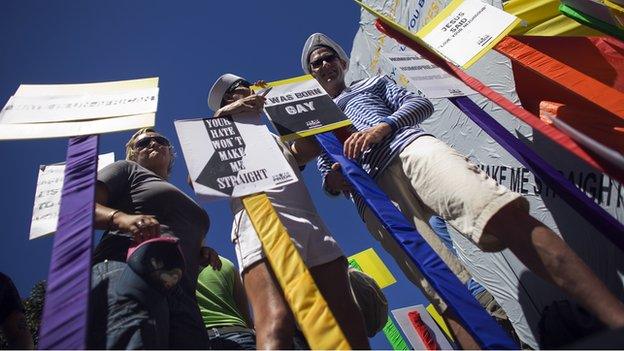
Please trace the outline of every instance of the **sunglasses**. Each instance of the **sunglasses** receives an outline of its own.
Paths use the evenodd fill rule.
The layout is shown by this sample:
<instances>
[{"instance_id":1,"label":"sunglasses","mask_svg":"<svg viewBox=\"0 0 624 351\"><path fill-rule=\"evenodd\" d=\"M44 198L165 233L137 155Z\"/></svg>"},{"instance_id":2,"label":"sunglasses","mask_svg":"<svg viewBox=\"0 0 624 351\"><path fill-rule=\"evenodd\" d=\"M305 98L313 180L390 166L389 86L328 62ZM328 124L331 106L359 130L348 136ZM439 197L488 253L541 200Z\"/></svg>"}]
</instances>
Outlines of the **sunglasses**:
<instances>
[{"instance_id":1,"label":"sunglasses","mask_svg":"<svg viewBox=\"0 0 624 351\"><path fill-rule=\"evenodd\" d=\"M337 55L333 54L330 54L325 56L324 56L315 60L310 62L310 66L315 69L320 68L324 61L325 62L329 63L333 61L337 58Z\"/></svg>"},{"instance_id":2,"label":"sunglasses","mask_svg":"<svg viewBox=\"0 0 624 351\"><path fill-rule=\"evenodd\" d=\"M248 82L244 80L239 80L234 83L227 89L226 93L231 93L235 91L238 87L243 86L248 88L252 85Z\"/></svg>"},{"instance_id":3,"label":"sunglasses","mask_svg":"<svg viewBox=\"0 0 624 351\"><path fill-rule=\"evenodd\" d=\"M138 140L135 143L135 147L138 149L142 149L148 147L151 143L152 139L153 140L157 143L163 146L169 147L170 143L168 139L162 136L149 136Z\"/></svg>"}]
</instances>

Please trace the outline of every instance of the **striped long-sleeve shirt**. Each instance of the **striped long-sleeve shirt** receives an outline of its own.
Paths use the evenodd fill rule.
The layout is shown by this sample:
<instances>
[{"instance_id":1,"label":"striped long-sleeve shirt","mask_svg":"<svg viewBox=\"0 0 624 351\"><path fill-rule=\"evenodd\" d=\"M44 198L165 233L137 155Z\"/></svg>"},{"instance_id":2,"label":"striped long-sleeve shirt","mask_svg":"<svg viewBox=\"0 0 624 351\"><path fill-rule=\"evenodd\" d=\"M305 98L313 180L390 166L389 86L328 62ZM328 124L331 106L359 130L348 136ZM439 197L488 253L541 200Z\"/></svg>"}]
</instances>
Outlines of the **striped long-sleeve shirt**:
<instances>
[{"instance_id":1,"label":"striped long-sleeve shirt","mask_svg":"<svg viewBox=\"0 0 624 351\"><path fill-rule=\"evenodd\" d=\"M346 88L341 94L334 98L334 102L349 118L353 124L351 128L352 132L365 130L385 121L392 127L392 132L381 141L362 154L357 161L371 177L375 178L385 170L395 156L412 141L418 137L426 134L419 124L433 114L433 104L427 99L416 95L397 85L387 76L377 76L359 81ZM331 169L332 162L329 156L323 152L317 160L317 166L324 179ZM363 215L364 203L357 196L354 200L360 214Z\"/></svg>"}]
</instances>

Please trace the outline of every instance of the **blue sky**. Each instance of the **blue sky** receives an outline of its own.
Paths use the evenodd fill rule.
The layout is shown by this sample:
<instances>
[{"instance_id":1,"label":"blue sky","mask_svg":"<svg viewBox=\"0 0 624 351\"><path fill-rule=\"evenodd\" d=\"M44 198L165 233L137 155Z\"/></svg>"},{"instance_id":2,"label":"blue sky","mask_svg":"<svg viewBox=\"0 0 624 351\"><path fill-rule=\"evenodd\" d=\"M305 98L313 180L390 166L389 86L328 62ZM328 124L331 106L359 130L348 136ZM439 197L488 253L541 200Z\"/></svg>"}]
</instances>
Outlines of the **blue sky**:
<instances>
[{"instance_id":1,"label":"blue sky","mask_svg":"<svg viewBox=\"0 0 624 351\"><path fill-rule=\"evenodd\" d=\"M358 27L360 12L358 6L349 0L287 1L78 1L56 1L5 0L0 2L0 101L2 107L20 84L78 83L117 80L156 76L160 77L160 92L156 127L171 139L179 153L171 181L184 191L191 193L185 182L186 170L173 125L175 119L211 116L206 101L207 92L216 78L227 71L253 80L262 79L269 81L301 75L300 52L305 39L314 32L323 32L331 36L349 52ZM29 241L28 236L38 166L65 160L67 139L0 142L0 163L3 167L0 189L0 211L3 224L0 249L0 270L11 276L23 296L27 295L34 282L46 278L52 245L51 237ZM373 246L395 274L399 282L385 289L392 309L424 302L422 296L402 275L392 260L368 234L351 203L343 199L329 199L320 190L320 181L315 166L311 164L304 172L305 181L319 211L348 256ZM230 243L231 213L226 201L204 205L213 223L206 240L223 255L235 261L234 250ZM123 156L123 146L131 131L104 135L100 139L100 153L115 151L118 158ZM389 348L381 333L372 341L375 348Z\"/></svg>"}]
</instances>

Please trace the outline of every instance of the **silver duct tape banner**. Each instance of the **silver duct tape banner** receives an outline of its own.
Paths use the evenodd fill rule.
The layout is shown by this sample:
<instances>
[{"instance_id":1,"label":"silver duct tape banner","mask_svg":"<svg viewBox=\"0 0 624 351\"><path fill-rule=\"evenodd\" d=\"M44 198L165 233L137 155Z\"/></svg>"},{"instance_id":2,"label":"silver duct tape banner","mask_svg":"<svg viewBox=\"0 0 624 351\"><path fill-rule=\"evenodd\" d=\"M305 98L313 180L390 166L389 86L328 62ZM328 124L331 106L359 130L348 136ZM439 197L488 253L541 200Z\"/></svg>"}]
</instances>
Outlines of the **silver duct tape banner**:
<instances>
[{"instance_id":1,"label":"silver duct tape banner","mask_svg":"<svg viewBox=\"0 0 624 351\"><path fill-rule=\"evenodd\" d=\"M531 214L561 234L568 244L581 256L620 299L624 299L623 282L624 256L587 222L576 214L574 210L561 199L446 99L434 99L435 113L421 125L424 129L455 148L503 185L526 196L531 205ZM565 298L558 291L532 274L508 250L501 253L484 253L451 229L451 233L460 257L476 280L487 288L506 311L520 338L531 347L538 348L536 330L542 309L554 300ZM470 98L508 130L522 140L560 171L620 222L624 222L624 191L622 185L588 166L546 138L533 133L532 129L479 94L469 94ZM375 17L362 10L361 27L354 39L347 78L349 82L379 74L387 74L409 90L426 95L426 91L410 80L387 59L393 55L415 55L413 51L382 35L374 26ZM412 32L416 32L437 15L451 1L433 0L366 0L367 4L394 18ZM500 54L490 51L472 66L467 72L513 101L519 103L510 61ZM484 1L501 8L500 1Z\"/></svg>"}]
</instances>

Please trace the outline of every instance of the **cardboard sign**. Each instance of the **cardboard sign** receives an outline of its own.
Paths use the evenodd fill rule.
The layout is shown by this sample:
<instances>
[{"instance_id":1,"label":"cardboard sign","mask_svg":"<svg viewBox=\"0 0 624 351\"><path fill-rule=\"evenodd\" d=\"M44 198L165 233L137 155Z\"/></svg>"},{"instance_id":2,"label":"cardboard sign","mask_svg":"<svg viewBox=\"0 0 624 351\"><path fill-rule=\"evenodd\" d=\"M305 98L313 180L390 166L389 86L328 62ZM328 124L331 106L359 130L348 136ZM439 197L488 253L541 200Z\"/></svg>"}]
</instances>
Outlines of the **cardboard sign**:
<instances>
[{"instance_id":1,"label":"cardboard sign","mask_svg":"<svg viewBox=\"0 0 624 351\"><path fill-rule=\"evenodd\" d=\"M396 279L372 247L368 249L360 252L349 257L348 258L349 261L354 260L361 271L367 274L373 278L382 289L395 283L396 283Z\"/></svg>"},{"instance_id":2,"label":"cardboard sign","mask_svg":"<svg viewBox=\"0 0 624 351\"><path fill-rule=\"evenodd\" d=\"M352 124L349 120L315 79L307 75L290 79L269 83L272 89L266 96L264 111L280 135L282 140L287 141L324 132Z\"/></svg>"},{"instance_id":3,"label":"cardboard sign","mask_svg":"<svg viewBox=\"0 0 624 351\"><path fill-rule=\"evenodd\" d=\"M297 176L286 160L272 136L256 115L249 114L201 119L179 120L174 122L176 130L195 192L201 198L209 202L220 198L240 197L297 182Z\"/></svg>"},{"instance_id":4,"label":"cardboard sign","mask_svg":"<svg viewBox=\"0 0 624 351\"><path fill-rule=\"evenodd\" d=\"M59 163L57 164L40 166L35 195L29 238L30 240L51 234L56 233L62 188L64 179L65 163ZM114 162L114 153L109 153L98 156L98 171L110 164Z\"/></svg>"},{"instance_id":5,"label":"cardboard sign","mask_svg":"<svg viewBox=\"0 0 624 351\"><path fill-rule=\"evenodd\" d=\"M46 138L88 135L149 127L154 126L158 95L158 77L123 81L81 84L37 85L21 85L16 92L9 100L0 113L0 140L8 140Z\"/></svg>"},{"instance_id":6,"label":"cardboard sign","mask_svg":"<svg viewBox=\"0 0 624 351\"><path fill-rule=\"evenodd\" d=\"M452 76L442 69L438 67L418 54L410 50L410 53L385 53L381 54L399 71L399 77L405 77L408 81L409 88L422 96L429 98L441 98L463 96L476 93L458 79ZM403 80L399 78L399 83Z\"/></svg>"}]
</instances>

